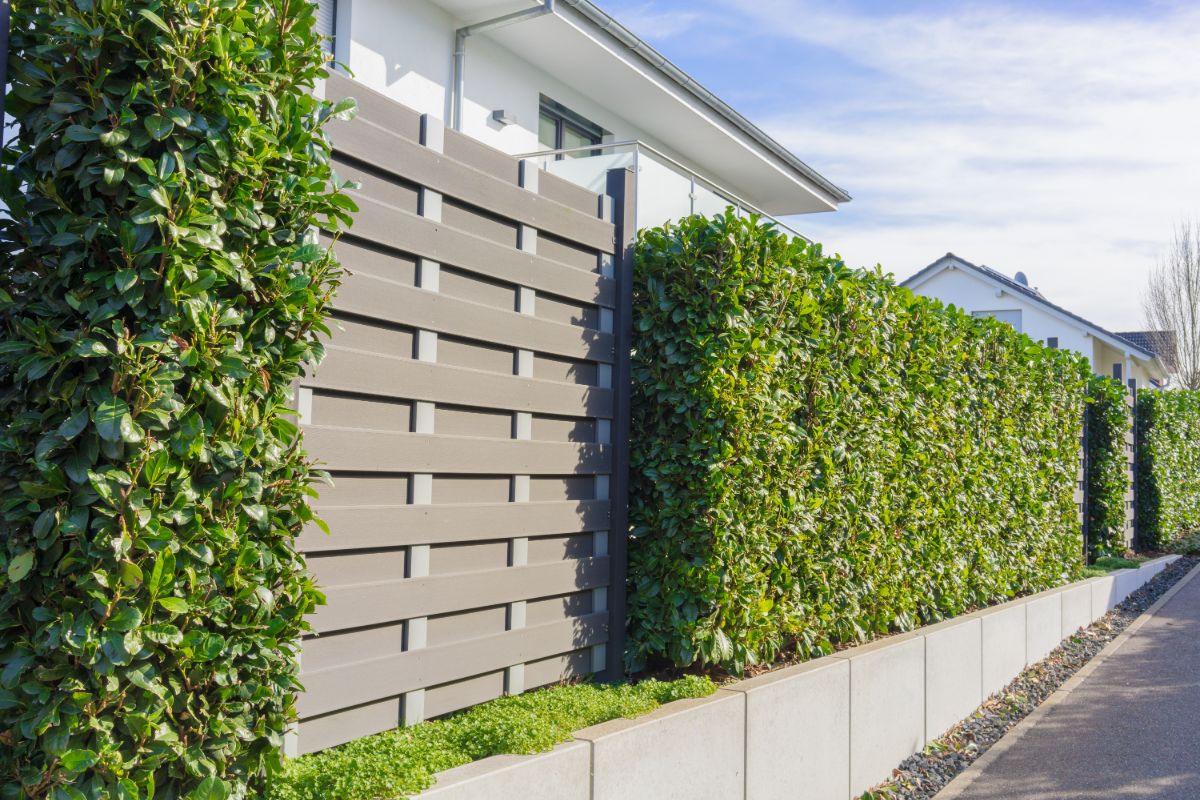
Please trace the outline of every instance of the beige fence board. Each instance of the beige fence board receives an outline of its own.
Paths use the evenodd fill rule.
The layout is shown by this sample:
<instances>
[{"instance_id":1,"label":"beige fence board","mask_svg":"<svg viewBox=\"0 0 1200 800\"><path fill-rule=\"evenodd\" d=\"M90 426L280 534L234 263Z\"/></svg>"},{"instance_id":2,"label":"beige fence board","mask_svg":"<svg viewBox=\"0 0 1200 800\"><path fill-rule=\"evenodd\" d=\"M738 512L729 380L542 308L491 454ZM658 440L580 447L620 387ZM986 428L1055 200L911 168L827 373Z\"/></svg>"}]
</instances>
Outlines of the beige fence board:
<instances>
[{"instance_id":1,"label":"beige fence board","mask_svg":"<svg viewBox=\"0 0 1200 800\"><path fill-rule=\"evenodd\" d=\"M312 377L301 379L301 386L371 395L553 415L612 418L612 391L605 388L498 374L490 372L342 348L331 344L326 358Z\"/></svg>"},{"instance_id":2,"label":"beige fence board","mask_svg":"<svg viewBox=\"0 0 1200 800\"><path fill-rule=\"evenodd\" d=\"M316 511L330 527L331 533L327 535L315 525L307 526L300 537L299 546L308 553L456 542L481 541L510 538L520 535L531 537L605 530L609 525L609 502L605 500L527 502L526 504L484 503L441 505L410 505L335 507L317 506Z\"/></svg>"},{"instance_id":3,"label":"beige fence board","mask_svg":"<svg viewBox=\"0 0 1200 800\"><path fill-rule=\"evenodd\" d=\"M611 463L611 447L601 444L545 442L418 434L334 426L311 425L305 429L305 441L308 451L328 469L342 471L483 474L570 475L589 475L608 471Z\"/></svg>"},{"instance_id":4,"label":"beige fence board","mask_svg":"<svg viewBox=\"0 0 1200 800\"><path fill-rule=\"evenodd\" d=\"M365 275L355 275L348 278L340 288L334 302L336 310L396 324L540 352L607 362L613 361L614 344L612 335L591 329L543 320L535 317L463 300Z\"/></svg>"},{"instance_id":5,"label":"beige fence board","mask_svg":"<svg viewBox=\"0 0 1200 800\"><path fill-rule=\"evenodd\" d=\"M543 171L539 177L539 193L548 198L585 213L593 215L599 215L598 196L592 192L557 175Z\"/></svg>"},{"instance_id":6,"label":"beige fence board","mask_svg":"<svg viewBox=\"0 0 1200 800\"><path fill-rule=\"evenodd\" d=\"M515 601L546 597L594 588L607 584L609 563L606 556L526 566L385 581L357 585L324 587L328 604L318 609L310 618L314 631L323 633L402 620L476 609Z\"/></svg>"},{"instance_id":7,"label":"beige fence board","mask_svg":"<svg viewBox=\"0 0 1200 800\"><path fill-rule=\"evenodd\" d=\"M515 663L524 663L576 650L607 641L607 613L599 613L571 620L511 630L500 634L437 647L432 647L311 673L302 673L301 680L307 690L298 698L298 710L302 719L348 707L386 698L403 692L450 682L503 668Z\"/></svg>"},{"instance_id":8,"label":"beige fence board","mask_svg":"<svg viewBox=\"0 0 1200 800\"><path fill-rule=\"evenodd\" d=\"M527 191L513 182L507 182L375 125L358 121L334 121L327 126L335 151L359 160L368 161L378 168L440 192L447 196L466 200L472 205L502 217L559 235L569 236L580 243L607 253L613 253L613 227L596 216L583 213L537 193Z\"/></svg>"},{"instance_id":9,"label":"beige fence board","mask_svg":"<svg viewBox=\"0 0 1200 800\"><path fill-rule=\"evenodd\" d=\"M357 117L361 120L368 120L397 134L415 141L419 139L420 123L420 114L361 83L335 72L330 72L325 82L325 96L328 100L336 102L346 98L354 98L358 105Z\"/></svg>"},{"instance_id":10,"label":"beige fence board","mask_svg":"<svg viewBox=\"0 0 1200 800\"><path fill-rule=\"evenodd\" d=\"M528 286L552 294L607 306L614 306L615 290L614 281L597 273L516 249L385 204L352 191L360 207L349 237L367 241L518 285ZM355 257L349 257L345 264L353 270Z\"/></svg>"},{"instance_id":11,"label":"beige fence board","mask_svg":"<svg viewBox=\"0 0 1200 800\"><path fill-rule=\"evenodd\" d=\"M490 175L515 185L519 180L519 165L517 160L471 137L451 130L446 130L445 152L447 156Z\"/></svg>"}]
</instances>

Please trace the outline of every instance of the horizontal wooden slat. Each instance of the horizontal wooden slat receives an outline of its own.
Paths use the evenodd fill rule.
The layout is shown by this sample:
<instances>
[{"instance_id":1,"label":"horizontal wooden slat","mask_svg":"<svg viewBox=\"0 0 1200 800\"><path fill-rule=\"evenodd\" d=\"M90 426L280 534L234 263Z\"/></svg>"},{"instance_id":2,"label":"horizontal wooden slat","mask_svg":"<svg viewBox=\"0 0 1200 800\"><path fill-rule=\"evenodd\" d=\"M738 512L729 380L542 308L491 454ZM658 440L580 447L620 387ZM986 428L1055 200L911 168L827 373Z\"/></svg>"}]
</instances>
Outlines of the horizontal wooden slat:
<instances>
[{"instance_id":1,"label":"horizontal wooden slat","mask_svg":"<svg viewBox=\"0 0 1200 800\"><path fill-rule=\"evenodd\" d=\"M334 307L339 311L397 324L500 345L575 358L611 363L614 355L614 337L593 329L555 322L400 284L366 275L354 275L347 278L334 299Z\"/></svg>"},{"instance_id":2,"label":"horizontal wooden slat","mask_svg":"<svg viewBox=\"0 0 1200 800\"><path fill-rule=\"evenodd\" d=\"M309 618L315 632L321 633L504 604L509 602L561 595L607 585L609 578L609 564L606 556L492 570L393 580L346 586L322 587L328 601Z\"/></svg>"},{"instance_id":3,"label":"horizontal wooden slat","mask_svg":"<svg viewBox=\"0 0 1200 800\"><path fill-rule=\"evenodd\" d=\"M600 214L600 196L590 190L557 175L543 171L539 177L539 194L586 213Z\"/></svg>"},{"instance_id":4,"label":"horizontal wooden slat","mask_svg":"<svg viewBox=\"0 0 1200 800\"><path fill-rule=\"evenodd\" d=\"M502 633L442 646L416 650L301 675L306 690L298 699L298 712L303 719L414 690L458 680L515 664L524 663L602 643L607 640L607 613L598 613L575 619L507 631Z\"/></svg>"},{"instance_id":5,"label":"horizontal wooden slat","mask_svg":"<svg viewBox=\"0 0 1200 800\"><path fill-rule=\"evenodd\" d=\"M448 129L445 136L443 153L450 158L511 184L518 184L520 179L520 166L518 160L507 154L489 146L471 136ZM589 215L594 214L594 209L588 208Z\"/></svg>"},{"instance_id":6,"label":"horizontal wooden slat","mask_svg":"<svg viewBox=\"0 0 1200 800\"><path fill-rule=\"evenodd\" d=\"M609 472L611 466L611 448L607 445L584 443L569 443L420 434L333 426L311 425L304 428L306 450L332 470L403 473L536 475L585 475Z\"/></svg>"},{"instance_id":7,"label":"horizontal wooden slat","mask_svg":"<svg viewBox=\"0 0 1200 800\"><path fill-rule=\"evenodd\" d=\"M323 507L318 504L314 511L331 527L328 535L311 523L302 532L299 543L302 550L308 553L456 542L482 541L520 536L525 537L586 532L607 529L610 521L609 501L604 500L513 503L487 503L432 505L344 506Z\"/></svg>"},{"instance_id":8,"label":"horizontal wooden slat","mask_svg":"<svg viewBox=\"0 0 1200 800\"><path fill-rule=\"evenodd\" d=\"M335 72L330 72L325 83L325 98L333 102L348 98L354 98L358 104L357 117L368 120L397 134L413 140L418 140L420 135L420 113L351 78Z\"/></svg>"},{"instance_id":9,"label":"horizontal wooden slat","mask_svg":"<svg viewBox=\"0 0 1200 800\"><path fill-rule=\"evenodd\" d=\"M455 405L567 416L612 418L612 390L598 387L513 376L331 346L327 347L327 355L314 376L301 379L301 386L401 399L428 401Z\"/></svg>"},{"instance_id":10,"label":"horizontal wooden slat","mask_svg":"<svg viewBox=\"0 0 1200 800\"><path fill-rule=\"evenodd\" d=\"M336 152L372 165L405 180L440 192L449 197L461 199L490 213L545 231L606 253L614 253L614 226L593 214L587 214L493 176L363 119L333 121L326 126Z\"/></svg>"},{"instance_id":11,"label":"horizontal wooden slat","mask_svg":"<svg viewBox=\"0 0 1200 800\"><path fill-rule=\"evenodd\" d=\"M408 212L351 191L360 206L350 236L516 285L528 286L543 292L608 307L615 305L615 284L612 278L525 252ZM354 269L351 259L345 266Z\"/></svg>"}]
</instances>

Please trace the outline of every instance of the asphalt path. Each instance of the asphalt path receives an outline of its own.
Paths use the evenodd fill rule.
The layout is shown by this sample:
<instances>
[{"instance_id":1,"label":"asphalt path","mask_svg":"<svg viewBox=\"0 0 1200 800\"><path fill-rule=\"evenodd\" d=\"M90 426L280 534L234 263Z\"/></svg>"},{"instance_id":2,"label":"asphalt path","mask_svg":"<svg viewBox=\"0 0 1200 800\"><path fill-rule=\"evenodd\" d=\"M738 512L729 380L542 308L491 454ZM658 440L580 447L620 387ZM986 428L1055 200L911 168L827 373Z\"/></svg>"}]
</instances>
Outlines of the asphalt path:
<instances>
[{"instance_id":1,"label":"asphalt path","mask_svg":"<svg viewBox=\"0 0 1200 800\"><path fill-rule=\"evenodd\" d=\"M985 762L978 762L965 785L947 787L946 796L964 800L1083 800L1123 798L1154 798L1158 800L1200 800L1200 574L1185 576L1187 583L1074 687L1048 709L1010 745Z\"/></svg>"}]
</instances>

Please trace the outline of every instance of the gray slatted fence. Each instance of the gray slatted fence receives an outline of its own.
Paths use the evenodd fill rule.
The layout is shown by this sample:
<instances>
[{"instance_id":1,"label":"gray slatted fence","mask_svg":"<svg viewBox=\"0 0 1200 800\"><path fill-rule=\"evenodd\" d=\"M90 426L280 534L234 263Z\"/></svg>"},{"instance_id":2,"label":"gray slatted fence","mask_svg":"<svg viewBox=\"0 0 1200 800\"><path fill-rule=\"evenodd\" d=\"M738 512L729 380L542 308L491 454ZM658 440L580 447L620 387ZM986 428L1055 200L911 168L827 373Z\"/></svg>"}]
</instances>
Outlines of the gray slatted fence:
<instances>
[{"instance_id":1,"label":"gray slatted fence","mask_svg":"<svg viewBox=\"0 0 1200 800\"><path fill-rule=\"evenodd\" d=\"M316 632L304 642L297 752L307 752L574 676L619 674L623 647L626 454L628 437L629 333L632 172L613 172L607 197L598 196L462 136L342 76L333 75L324 87L327 98L357 97L360 118L331 126L338 174L359 181L357 223L335 248L350 274L334 302L336 330L318 373L300 383L298 402L308 448L334 476L315 504L333 534L307 529L300 542L329 601L311 619Z\"/></svg>"}]
</instances>

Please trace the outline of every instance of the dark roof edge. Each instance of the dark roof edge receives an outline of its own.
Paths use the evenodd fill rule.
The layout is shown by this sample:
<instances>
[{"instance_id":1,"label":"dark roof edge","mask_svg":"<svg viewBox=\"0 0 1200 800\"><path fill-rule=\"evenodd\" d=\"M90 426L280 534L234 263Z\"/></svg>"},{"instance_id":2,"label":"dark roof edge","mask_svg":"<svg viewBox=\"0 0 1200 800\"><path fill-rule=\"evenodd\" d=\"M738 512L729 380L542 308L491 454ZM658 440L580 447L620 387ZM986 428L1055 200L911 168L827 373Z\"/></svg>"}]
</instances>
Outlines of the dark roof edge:
<instances>
[{"instance_id":1,"label":"dark roof edge","mask_svg":"<svg viewBox=\"0 0 1200 800\"><path fill-rule=\"evenodd\" d=\"M970 268L986 278L997 281L1033 302L1039 303L1069 317L1085 326L1126 344L1130 349L1151 360L1159 358L1157 354L1150 352L1131 341L1088 320L1048 300L1043 296L990 268L970 262L950 252L949 252L903 281L900 285L907 286L948 261Z\"/></svg>"},{"instance_id":2,"label":"dark roof edge","mask_svg":"<svg viewBox=\"0 0 1200 800\"><path fill-rule=\"evenodd\" d=\"M731 123L739 130L831 196L838 203L850 202L852 198L847 192L823 176L763 131L643 40L588 0L558 0L575 10L605 33L611 36L694 97Z\"/></svg>"}]
</instances>

